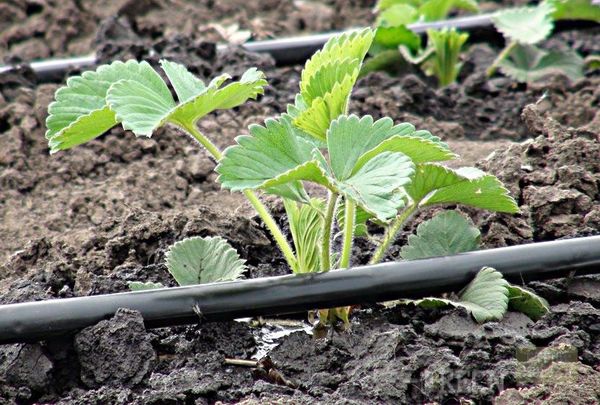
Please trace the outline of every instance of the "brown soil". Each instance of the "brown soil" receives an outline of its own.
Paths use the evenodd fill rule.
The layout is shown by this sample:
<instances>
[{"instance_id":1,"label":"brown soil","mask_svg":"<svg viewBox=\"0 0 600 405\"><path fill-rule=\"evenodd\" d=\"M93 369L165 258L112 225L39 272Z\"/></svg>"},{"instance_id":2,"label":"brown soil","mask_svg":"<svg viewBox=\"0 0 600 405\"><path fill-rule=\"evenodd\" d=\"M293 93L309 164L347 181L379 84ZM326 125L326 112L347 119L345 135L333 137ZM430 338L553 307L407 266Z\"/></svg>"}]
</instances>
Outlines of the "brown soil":
<instances>
[{"instance_id":1,"label":"brown soil","mask_svg":"<svg viewBox=\"0 0 600 405\"><path fill-rule=\"evenodd\" d=\"M20 60L27 61L40 58L85 55L92 51L97 33L102 31L102 24L107 18L117 16L127 20L145 38L169 37L176 34L197 39L226 42L249 38L258 39L295 35L304 32L318 32L341 29L370 23L373 18L371 10L375 0L282 1L278 0L103 0L10 0L0 4L0 61Z\"/></svg>"},{"instance_id":2,"label":"brown soil","mask_svg":"<svg viewBox=\"0 0 600 405\"><path fill-rule=\"evenodd\" d=\"M300 331L282 339L270 355L284 380L275 381L263 373L224 364L224 357L250 358L260 345L260 332L244 323L233 322L145 331L138 313L121 310L115 317L62 340L0 347L0 402L85 404L94 403L336 403L459 403L462 399L488 404L503 388L530 388L522 398L541 398L553 386L526 378L530 365L517 359L519 353L541 347L565 347L575 351L582 377L576 381L579 399L590 398L585 381L597 381L600 370L600 299L597 279L591 277L530 284L554 306L552 312L536 323L523 315L511 312L502 322L477 325L461 310L426 311L412 307L385 309L370 306L356 312L351 331L318 341ZM150 139L137 139L119 128L75 150L49 156L43 134L46 109L58 84L37 85L27 70L0 77L0 259L0 302L5 303L125 291L128 280L149 280L174 285L163 264L165 249L176 240L193 235L220 235L228 239L250 265L247 278L284 273L288 270L261 224L241 196L220 190L212 170L215 164L189 139L171 128L162 129ZM600 93L597 73L573 84L557 76L531 87L516 86L508 79L483 80L482 71L494 55L486 44L470 48L461 84L437 91L418 73L396 78L374 73L359 81L350 110L356 114L389 115L397 121L409 121L444 138L463 156L463 164L475 164L499 176L518 200L522 213L513 217L465 209L481 227L486 247L491 247L600 233ZM234 110L212 114L199 124L221 148L231 143L248 125L283 111L298 87L299 67L277 68L269 57L249 54L234 48L218 53L200 38L142 36L140 29L114 19L105 23L96 48L108 58L145 57L155 63L162 55L185 63L203 78L224 70L238 74L251 65L266 71L270 84L264 97ZM584 54L599 51L599 30L584 33L564 33L550 40L546 46L574 46ZM363 263L371 246L362 240L355 250L355 264ZM544 376L569 371L555 365L558 358L546 363ZM406 232L389 254L394 259ZM431 214L425 211L415 222ZM79 17L84 28L87 18Z\"/></svg>"}]
</instances>

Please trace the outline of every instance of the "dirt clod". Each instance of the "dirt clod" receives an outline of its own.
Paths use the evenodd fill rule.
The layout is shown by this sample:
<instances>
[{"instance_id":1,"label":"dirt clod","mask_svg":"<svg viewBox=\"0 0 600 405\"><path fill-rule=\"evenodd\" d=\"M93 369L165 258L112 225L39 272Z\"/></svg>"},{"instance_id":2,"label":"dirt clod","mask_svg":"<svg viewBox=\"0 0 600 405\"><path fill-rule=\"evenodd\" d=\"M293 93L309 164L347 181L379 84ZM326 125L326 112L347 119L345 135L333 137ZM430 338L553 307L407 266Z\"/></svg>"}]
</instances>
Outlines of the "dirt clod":
<instances>
[{"instance_id":1,"label":"dirt clod","mask_svg":"<svg viewBox=\"0 0 600 405\"><path fill-rule=\"evenodd\" d=\"M113 386L134 386L141 382L154 368L156 361L156 354L151 343L151 338L145 330L142 317L139 312L127 309L119 309L113 318L101 322L78 333L75 338L75 347L81 366L81 378L84 384L91 388L100 387L104 385Z\"/></svg>"}]
</instances>

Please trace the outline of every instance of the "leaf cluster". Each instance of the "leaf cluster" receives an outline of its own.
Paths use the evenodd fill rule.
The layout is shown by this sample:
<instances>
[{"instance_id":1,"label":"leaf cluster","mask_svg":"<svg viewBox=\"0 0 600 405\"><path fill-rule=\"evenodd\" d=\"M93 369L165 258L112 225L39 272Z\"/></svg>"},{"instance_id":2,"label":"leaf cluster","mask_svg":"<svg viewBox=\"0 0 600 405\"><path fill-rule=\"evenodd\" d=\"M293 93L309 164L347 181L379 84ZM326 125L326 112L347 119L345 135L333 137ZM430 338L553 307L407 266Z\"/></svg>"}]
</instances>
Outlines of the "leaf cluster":
<instances>
[{"instance_id":1,"label":"leaf cluster","mask_svg":"<svg viewBox=\"0 0 600 405\"><path fill-rule=\"evenodd\" d=\"M68 79L66 86L57 90L54 101L48 106L47 128L46 135L51 153L71 148L96 138L118 124L122 124L123 128L131 131L137 136L151 136L156 129L168 123L182 127L193 126L197 120L215 110L233 108L263 93L266 81L263 73L253 68L246 71L238 82L233 82L223 87L224 82L232 78L226 74L216 77L207 85L188 71L184 66L165 60L160 61L161 67L175 91L179 102L175 101L167 84L148 63L131 60L125 62L118 61Z\"/></svg>"},{"instance_id":2,"label":"leaf cluster","mask_svg":"<svg viewBox=\"0 0 600 405\"><path fill-rule=\"evenodd\" d=\"M550 36L554 27L554 21L561 19L587 19L600 21L600 6L592 5L589 0L549 0L533 6L504 10L495 14L492 19L497 30L505 37L507 45L488 70L489 77L498 69L504 74L520 82L534 82L552 73L562 73L573 81L583 77L584 60L574 51L547 51L535 46Z\"/></svg>"},{"instance_id":3,"label":"leaf cluster","mask_svg":"<svg viewBox=\"0 0 600 405\"><path fill-rule=\"evenodd\" d=\"M399 302L417 305L427 308L436 308L450 306L465 308L479 322L501 319L507 310L522 312L536 320L549 311L548 303L541 297L523 287L512 285L505 280L501 273L490 267L484 267L466 287L454 299L446 298L430 297L417 300L406 300L387 303L388 307ZM400 255L405 260L415 260L457 254L480 249L480 232L463 216L455 211L442 211L429 220L422 223L417 227L416 234L409 236L407 245L403 246Z\"/></svg>"},{"instance_id":4,"label":"leaf cluster","mask_svg":"<svg viewBox=\"0 0 600 405\"><path fill-rule=\"evenodd\" d=\"M388 230L408 210L413 211L436 205L461 204L501 212L517 213L518 207L500 181L494 176L473 168L450 169L439 163L458 157L440 138L425 130L419 130L409 123L394 124L393 120L386 117L376 120L368 115L360 117L346 112L351 90L360 69L362 61L374 38L373 31L368 29L334 37L307 62L301 77L300 90L293 105L288 105L288 112L276 118L267 119L263 125L249 126L249 134L236 137L236 144L227 148L216 170L222 187L234 191L257 190L283 197L298 261L292 270L297 273L325 271L342 265L346 246L339 252L324 252L329 247L330 227L337 227L343 236L367 235L367 221ZM327 202L308 193L304 183L311 183L326 190L330 196ZM391 240L396 233L390 232ZM334 262L332 266L322 264Z\"/></svg>"}]
</instances>

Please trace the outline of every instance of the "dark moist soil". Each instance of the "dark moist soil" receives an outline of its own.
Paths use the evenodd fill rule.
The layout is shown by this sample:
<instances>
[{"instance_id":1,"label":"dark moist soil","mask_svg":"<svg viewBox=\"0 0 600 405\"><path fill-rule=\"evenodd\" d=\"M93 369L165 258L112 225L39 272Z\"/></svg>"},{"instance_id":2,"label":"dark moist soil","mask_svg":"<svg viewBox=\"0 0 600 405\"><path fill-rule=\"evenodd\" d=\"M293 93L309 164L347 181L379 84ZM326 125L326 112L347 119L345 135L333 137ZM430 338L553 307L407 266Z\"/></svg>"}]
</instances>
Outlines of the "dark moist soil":
<instances>
[{"instance_id":1,"label":"dark moist soil","mask_svg":"<svg viewBox=\"0 0 600 405\"><path fill-rule=\"evenodd\" d=\"M264 346L260 330L238 321L145 331L140 314L126 310L71 337L39 343L0 346L0 401L7 403L111 404L270 403L466 403L567 403L592 404L600 401L600 279L591 276L528 284L551 302L552 312L536 322L519 313L509 313L503 321L477 325L463 310L427 310L411 307L384 308L369 305L355 311L351 330L318 341L301 331L282 338L258 369L227 365L224 358L250 359ZM162 129L150 139L137 139L119 128L77 149L49 157L44 136L46 109L58 84L37 85L31 73L26 70L0 77L0 208L3 218L0 228L0 303L9 303L126 291L128 281L143 280L174 285L163 264L165 249L176 240L195 235L220 235L228 239L250 266L246 278L287 273L287 268L264 228L240 195L221 191L214 182L213 163L192 141L171 128ZM350 107L353 113L391 116L397 121L409 121L444 138L463 156L462 164L474 164L500 177L520 203L521 214L513 216L464 209L481 229L486 248L595 234L600 231L600 77L595 73L574 84L557 75L531 87L519 86L501 77L486 82L482 73L495 54L487 45L474 45L467 54L461 84L437 91L417 72L397 78L374 73L359 81ZM96 48L105 59L168 57L187 64L196 73L205 78L225 70L237 75L253 65L265 70L271 84L262 98L234 110L212 114L199 124L223 148L250 125L281 112L297 90L300 67L278 68L269 57L249 54L233 47L217 54L207 41L181 36L146 38L126 20L105 20ZM546 47L573 47L584 54L600 51L600 32L596 31L562 33L546 43ZM354 264L365 263L373 246L361 239L354 250ZM392 260L414 225L404 233L389 254ZM281 206L268 199L279 220L283 220ZM415 223L432 215L426 211L416 218Z\"/></svg>"}]
</instances>

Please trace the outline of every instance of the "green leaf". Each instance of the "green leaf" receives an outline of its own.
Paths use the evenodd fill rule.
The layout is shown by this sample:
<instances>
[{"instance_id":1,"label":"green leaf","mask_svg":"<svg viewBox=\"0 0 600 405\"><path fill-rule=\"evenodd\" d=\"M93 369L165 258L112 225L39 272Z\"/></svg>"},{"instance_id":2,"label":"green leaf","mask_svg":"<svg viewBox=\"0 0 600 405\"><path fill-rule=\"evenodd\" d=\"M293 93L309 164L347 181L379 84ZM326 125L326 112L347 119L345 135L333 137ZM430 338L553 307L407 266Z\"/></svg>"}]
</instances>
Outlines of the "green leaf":
<instances>
[{"instance_id":1,"label":"green leaf","mask_svg":"<svg viewBox=\"0 0 600 405\"><path fill-rule=\"evenodd\" d=\"M341 115L346 111L352 89L358 76L358 70L355 74L346 76L341 82L337 82L330 91L323 96L315 99L306 110L300 112L293 122L297 126L320 141L326 141L326 132L330 125L330 123Z\"/></svg>"},{"instance_id":2,"label":"green leaf","mask_svg":"<svg viewBox=\"0 0 600 405\"><path fill-rule=\"evenodd\" d=\"M426 197L432 192L438 189L453 185L465 180L452 169L442 166L434 164L419 164L416 168L415 174L411 183L406 189L411 198L416 202L422 201Z\"/></svg>"},{"instance_id":3,"label":"green leaf","mask_svg":"<svg viewBox=\"0 0 600 405\"><path fill-rule=\"evenodd\" d=\"M115 62L109 65L102 65L94 71L85 72L80 76L71 77L67 81L67 85L58 89L55 95L55 101L49 104L46 122L47 130L45 135L48 140L51 153L67 149L82 144L99 136L114 126L118 123L114 113L108 106L105 99L109 87L114 83L122 79L137 80L145 72L153 69L145 62L139 63L133 60L125 62Z\"/></svg>"},{"instance_id":4,"label":"green leaf","mask_svg":"<svg viewBox=\"0 0 600 405\"><path fill-rule=\"evenodd\" d=\"M379 53L385 50L392 50L397 51L399 45L403 45L414 51L415 51L421 48L421 40L420 36L416 34L405 26L385 27L380 26L376 29L372 47L371 46L370 53Z\"/></svg>"},{"instance_id":5,"label":"green leaf","mask_svg":"<svg viewBox=\"0 0 600 405\"><path fill-rule=\"evenodd\" d=\"M293 113L294 124L317 139L323 141L330 122L345 112L350 94L357 78L364 58L373 40L374 32L368 28L363 30L334 36L326 43L322 50L316 52L307 62L301 75L300 90L301 97L297 98Z\"/></svg>"},{"instance_id":6,"label":"green leaf","mask_svg":"<svg viewBox=\"0 0 600 405\"><path fill-rule=\"evenodd\" d=\"M301 80L300 89L304 88L310 81L310 79L314 76L325 66L344 60L354 60L352 59L363 60L370 46L374 36L373 30L367 28L361 30L334 36L327 41L323 48L315 53L306 63L301 75Z\"/></svg>"},{"instance_id":7,"label":"green leaf","mask_svg":"<svg viewBox=\"0 0 600 405\"><path fill-rule=\"evenodd\" d=\"M414 201L419 202L423 206L428 206L436 204L461 204L498 212L515 213L519 211L517 204L500 181L495 176L487 174L475 168L463 168L455 170L433 164L419 164L412 181L405 189Z\"/></svg>"},{"instance_id":8,"label":"green leaf","mask_svg":"<svg viewBox=\"0 0 600 405\"><path fill-rule=\"evenodd\" d=\"M425 2L419 7L418 14L426 21L436 21L446 19L452 10L459 9L475 13L479 11L478 3L474 0L430 0Z\"/></svg>"},{"instance_id":9,"label":"green leaf","mask_svg":"<svg viewBox=\"0 0 600 405\"><path fill-rule=\"evenodd\" d=\"M263 73L254 68L250 69L243 74L239 82L234 82L221 89L224 81L230 78L228 74L221 75L211 81L207 87L203 87L202 82L194 78L183 66L170 62L162 61L163 68L170 79L182 103L176 105L166 84L152 68L141 71L136 81L132 80L121 80L113 84L109 89L107 95L107 102L125 128L131 130L138 136L151 136L154 131L168 121L180 126L193 126L198 119L215 110L232 108L239 105L263 92L263 88L266 84Z\"/></svg>"},{"instance_id":10,"label":"green leaf","mask_svg":"<svg viewBox=\"0 0 600 405\"><path fill-rule=\"evenodd\" d=\"M379 0L374 8L375 11L383 11L393 6L401 4L406 4L411 5L415 7L417 7L422 4L423 0Z\"/></svg>"},{"instance_id":11,"label":"green leaf","mask_svg":"<svg viewBox=\"0 0 600 405\"><path fill-rule=\"evenodd\" d=\"M431 219L420 224L417 228L417 234L408 236L408 243L402 247L400 255L404 260L412 260L451 255L480 249L479 248L480 240L480 231L468 220L462 215L455 211L443 211L435 216Z\"/></svg>"},{"instance_id":12,"label":"green leaf","mask_svg":"<svg viewBox=\"0 0 600 405\"><path fill-rule=\"evenodd\" d=\"M549 312L550 308L548 302L543 298L531 291L522 287L510 284L512 285L508 285L508 292L509 300L508 307L512 310L524 313L534 320L538 320L544 315Z\"/></svg>"},{"instance_id":13,"label":"green leaf","mask_svg":"<svg viewBox=\"0 0 600 405\"><path fill-rule=\"evenodd\" d=\"M506 75L520 82L534 82L550 74L560 73L564 74L572 80L576 80L584 77L583 71L584 61L576 52L571 50L562 52L554 51L545 51L537 48L531 45L517 45L512 50L508 58L502 60L499 64L500 70Z\"/></svg>"},{"instance_id":14,"label":"green leaf","mask_svg":"<svg viewBox=\"0 0 600 405\"><path fill-rule=\"evenodd\" d=\"M164 288L164 286L162 283L148 282L133 281L128 283L128 286L131 291L140 291L153 289Z\"/></svg>"},{"instance_id":15,"label":"green leaf","mask_svg":"<svg viewBox=\"0 0 600 405\"><path fill-rule=\"evenodd\" d=\"M292 269L295 274L316 272L320 271L320 237L324 221L323 215L324 201L317 199L312 199L309 204L298 204L294 201L284 198L284 204L288 219L297 257L296 267Z\"/></svg>"},{"instance_id":16,"label":"green leaf","mask_svg":"<svg viewBox=\"0 0 600 405\"><path fill-rule=\"evenodd\" d=\"M331 92L335 85L347 76L355 79L359 67L363 59L351 58L346 58L342 60L331 61L319 67L319 70L315 72L300 83L300 91L304 102L310 105L315 100L319 98L324 97L327 93Z\"/></svg>"},{"instance_id":17,"label":"green leaf","mask_svg":"<svg viewBox=\"0 0 600 405\"><path fill-rule=\"evenodd\" d=\"M227 86L220 88L224 81L231 77L226 74L219 76L211 81L205 91L177 106L174 111L170 114L169 119L176 122L194 124L197 120L210 113L217 110L230 109L241 105L250 99L256 99L257 96L264 93L264 88L267 84L264 73L254 68L249 68L241 77L239 81L230 83Z\"/></svg>"},{"instance_id":18,"label":"green leaf","mask_svg":"<svg viewBox=\"0 0 600 405\"><path fill-rule=\"evenodd\" d=\"M516 213L519 211L518 207L515 201L508 193L508 191L500 181L495 176L483 173L479 176L470 178L463 175L464 180L450 186L438 189L426 200L425 205L444 204L461 204L489 210L497 212ZM462 175L459 168L456 172L460 175Z\"/></svg>"},{"instance_id":19,"label":"green leaf","mask_svg":"<svg viewBox=\"0 0 600 405\"><path fill-rule=\"evenodd\" d=\"M53 137L48 139L48 142L51 154L79 145L94 139L110 129L118 123L115 116L114 112L107 107L93 111L85 115L81 115L71 124L59 132Z\"/></svg>"},{"instance_id":20,"label":"green leaf","mask_svg":"<svg viewBox=\"0 0 600 405\"><path fill-rule=\"evenodd\" d=\"M223 157L216 169L223 187L235 191L261 188L279 195L298 200L307 200L305 192L299 191L303 198L294 198L293 195L299 192L285 192L286 188L281 186L292 181L293 191L301 186L297 180L311 180L320 184L327 183L321 168L314 156L315 146L297 135L297 130L291 125L289 117L285 115L278 119L267 119L264 126L254 125L249 126L250 135L236 137L236 145L228 147L224 152Z\"/></svg>"},{"instance_id":21,"label":"green leaf","mask_svg":"<svg viewBox=\"0 0 600 405\"><path fill-rule=\"evenodd\" d=\"M183 65L166 60L161 60L160 64L174 89L180 102L185 102L203 92L206 88L205 84L199 79L187 70Z\"/></svg>"},{"instance_id":22,"label":"green leaf","mask_svg":"<svg viewBox=\"0 0 600 405\"><path fill-rule=\"evenodd\" d=\"M244 262L233 248L221 237L191 237L178 242L171 246L166 255L166 264L169 271L180 286L235 280L245 271Z\"/></svg>"},{"instance_id":23,"label":"green leaf","mask_svg":"<svg viewBox=\"0 0 600 405\"><path fill-rule=\"evenodd\" d=\"M384 50L374 54L366 60L361 69L359 76L359 78L363 77L372 72L379 71L385 71L392 72L402 67L405 62L404 61L398 50Z\"/></svg>"},{"instance_id":24,"label":"green leaf","mask_svg":"<svg viewBox=\"0 0 600 405\"><path fill-rule=\"evenodd\" d=\"M535 7L526 7L510 9L498 12L491 18L498 31L511 41L515 41L521 44L536 44L549 36L554 26L552 16L554 10L553 6L547 3L542 3Z\"/></svg>"},{"instance_id":25,"label":"green leaf","mask_svg":"<svg viewBox=\"0 0 600 405\"><path fill-rule=\"evenodd\" d=\"M420 163L451 160L457 158L456 154L452 152L440 142L436 142L423 137L409 135L407 136L398 136L396 135L382 142L374 148L362 155L355 164L360 167L374 156L385 151L394 152L400 152L408 156L415 164Z\"/></svg>"},{"instance_id":26,"label":"green leaf","mask_svg":"<svg viewBox=\"0 0 600 405\"><path fill-rule=\"evenodd\" d=\"M383 152L369 161L350 177L344 180L334 180L334 184L344 196L357 204L380 220L385 221L397 214L397 209L403 204L403 196L399 189L409 183L414 170L414 165L408 157L401 153Z\"/></svg>"},{"instance_id":27,"label":"green leaf","mask_svg":"<svg viewBox=\"0 0 600 405\"><path fill-rule=\"evenodd\" d=\"M361 156L377 147L383 141L391 137L407 135L414 133L415 129L413 125L405 123L394 126L393 121L388 117L374 121L371 115L367 115L360 118L354 114L349 116L341 116L332 122L327 131L327 144L332 172L338 180L345 180L360 168L355 166ZM377 154L375 152L370 158Z\"/></svg>"},{"instance_id":28,"label":"green leaf","mask_svg":"<svg viewBox=\"0 0 600 405\"><path fill-rule=\"evenodd\" d=\"M140 65L148 66L144 69L140 69L138 80L130 80L124 79L112 84L107 93L107 102L116 115L118 120L121 121L124 129L133 131L136 136L151 136L154 130L165 123L171 110L175 108L176 104L166 84L154 69L143 61Z\"/></svg>"},{"instance_id":29,"label":"green leaf","mask_svg":"<svg viewBox=\"0 0 600 405\"><path fill-rule=\"evenodd\" d=\"M398 303L407 304L411 304L428 309L442 308L447 306L460 307L464 308L480 323L493 320L500 320L506 312L508 304L508 283L499 272L492 268L484 266L467 287L457 301L443 298L431 297L415 300L410 300L392 301L384 304L389 307L397 305Z\"/></svg>"},{"instance_id":30,"label":"green leaf","mask_svg":"<svg viewBox=\"0 0 600 405\"><path fill-rule=\"evenodd\" d=\"M472 313L474 318L479 322L484 322L490 320L500 320L506 312L508 304L508 283L503 277L501 273L490 267L484 267L464 290L460 296L460 303Z\"/></svg>"},{"instance_id":31,"label":"green leaf","mask_svg":"<svg viewBox=\"0 0 600 405\"><path fill-rule=\"evenodd\" d=\"M419 14L416 8L408 4L395 4L381 11L376 21L376 26L391 27L404 26L415 22L419 19Z\"/></svg>"},{"instance_id":32,"label":"green leaf","mask_svg":"<svg viewBox=\"0 0 600 405\"><path fill-rule=\"evenodd\" d=\"M592 0L546 0L546 2L553 6L555 10L552 16L556 20L583 20L594 21L600 23L600 5L596 4L592 4Z\"/></svg>"}]
</instances>

